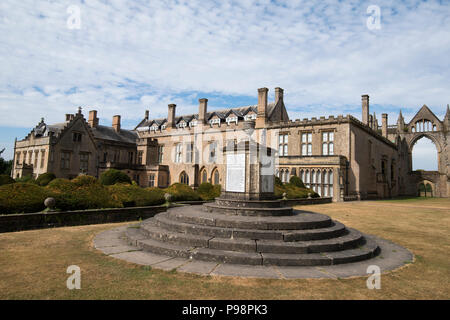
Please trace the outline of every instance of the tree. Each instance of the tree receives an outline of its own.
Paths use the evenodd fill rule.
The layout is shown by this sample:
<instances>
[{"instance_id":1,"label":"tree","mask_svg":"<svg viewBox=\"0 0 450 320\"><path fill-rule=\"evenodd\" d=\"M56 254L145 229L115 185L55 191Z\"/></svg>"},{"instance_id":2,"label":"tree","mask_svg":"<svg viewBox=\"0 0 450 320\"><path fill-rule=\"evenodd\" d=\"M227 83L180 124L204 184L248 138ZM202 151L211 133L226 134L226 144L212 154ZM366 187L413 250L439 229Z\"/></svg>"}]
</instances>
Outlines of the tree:
<instances>
[{"instance_id":1,"label":"tree","mask_svg":"<svg viewBox=\"0 0 450 320\"><path fill-rule=\"evenodd\" d=\"M12 165L13 161L11 160L7 160L9 161L4 160L1 156L2 152L3 153L5 149L4 147L0 152L0 174L4 174L9 175L11 174Z\"/></svg>"}]
</instances>

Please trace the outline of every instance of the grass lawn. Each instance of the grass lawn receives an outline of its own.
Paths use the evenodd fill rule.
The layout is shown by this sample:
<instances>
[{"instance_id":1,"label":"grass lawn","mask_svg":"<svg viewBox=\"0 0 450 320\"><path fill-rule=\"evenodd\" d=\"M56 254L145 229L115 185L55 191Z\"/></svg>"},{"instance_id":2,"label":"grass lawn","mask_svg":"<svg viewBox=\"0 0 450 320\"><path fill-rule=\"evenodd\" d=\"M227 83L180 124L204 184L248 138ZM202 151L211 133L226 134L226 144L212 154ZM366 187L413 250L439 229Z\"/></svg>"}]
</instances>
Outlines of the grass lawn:
<instances>
[{"instance_id":1,"label":"grass lawn","mask_svg":"<svg viewBox=\"0 0 450 320\"><path fill-rule=\"evenodd\" d=\"M115 224L60 228L0 234L0 299L450 299L450 199L405 199L396 200L352 202L305 206L299 208L327 214L347 225L363 232L376 235L395 242L411 250L415 255L416 261L401 269L381 276L381 290L369 290L366 286L367 277L333 280L328 279L286 280L245 279L226 277L207 277L181 273L161 271L125 262L104 255L92 248L92 240L99 232L125 224ZM67 290L66 285L67 275L66 270L69 265L78 265L81 269L81 290Z\"/></svg>"}]
</instances>

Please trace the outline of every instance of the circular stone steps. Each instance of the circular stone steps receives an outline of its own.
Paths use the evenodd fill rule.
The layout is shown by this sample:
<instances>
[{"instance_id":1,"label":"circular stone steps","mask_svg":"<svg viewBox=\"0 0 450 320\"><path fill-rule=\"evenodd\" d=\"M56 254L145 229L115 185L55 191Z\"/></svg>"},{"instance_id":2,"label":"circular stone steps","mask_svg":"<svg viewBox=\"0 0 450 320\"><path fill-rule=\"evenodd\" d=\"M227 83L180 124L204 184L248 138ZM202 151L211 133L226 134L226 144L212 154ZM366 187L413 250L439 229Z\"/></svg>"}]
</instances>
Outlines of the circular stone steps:
<instances>
[{"instance_id":1,"label":"circular stone steps","mask_svg":"<svg viewBox=\"0 0 450 320\"><path fill-rule=\"evenodd\" d=\"M236 207L228 206L221 206L217 204L211 203L207 203L203 205L203 210L209 212L214 212L218 213L235 215L244 216L287 216L292 215L292 208L288 207L260 208L262 207L252 207L234 206Z\"/></svg>"},{"instance_id":2,"label":"circular stone steps","mask_svg":"<svg viewBox=\"0 0 450 320\"><path fill-rule=\"evenodd\" d=\"M372 258L379 253L379 248L376 243L365 238L359 231L349 228L325 215L297 210L292 210L290 216L264 215L253 216L226 214L222 211L218 212L203 211L206 204L202 206L189 206L173 208L144 221L137 227L129 227L125 233L129 243L145 251L166 256L223 263L255 265L302 266L310 266L329 265L359 261ZM263 208L269 211L275 208ZM256 204L251 204L253 209Z\"/></svg>"},{"instance_id":3,"label":"circular stone steps","mask_svg":"<svg viewBox=\"0 0 450 320\"><path fill-rule=\"evenodd\" d=\"M329 227L333 224L331 218L325 215L303 211L294 210L290 216L278 216L257 217L226 215L220 214L213 212L198 211L195 207L181 207L172 209L167 213L171 219L186 223L203 225L227 228L255 229L262 230L291 230L312 229Z\"/></svg>"}]
</instances>

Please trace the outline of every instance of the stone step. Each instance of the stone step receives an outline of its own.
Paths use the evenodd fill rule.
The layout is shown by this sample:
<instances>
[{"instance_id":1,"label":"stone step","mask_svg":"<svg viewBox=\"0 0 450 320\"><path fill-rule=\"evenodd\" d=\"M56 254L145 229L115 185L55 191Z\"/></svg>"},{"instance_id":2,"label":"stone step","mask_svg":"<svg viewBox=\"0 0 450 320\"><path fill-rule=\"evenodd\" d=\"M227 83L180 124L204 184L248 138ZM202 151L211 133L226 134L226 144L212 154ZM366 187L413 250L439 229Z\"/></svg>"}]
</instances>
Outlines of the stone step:
<instances>
[{"instance_id":1,"label":"stone step","mask_svg":"<svg viewBox=\"0 0 450 320\"><path fill-rule=\"evenodd\" d=\"M283 240L286 242L302 241L313 240L322 240L339 237L347 233L346 227L341 223L337 221L332 221L333 225L329 227L325 228L316 229L298 230L288 230L283 232Z\"/></svg>"},{"instance_id":2,"label":"stone step","mask_svg":"<svg viewBox=\"0 0 450 320\"><path fill-rule=\"evenodd\" d=\"M235 207L258 208L278 208L283 207L283 202L280 200L246 200L226 198L220 198L220 197L215 199L215 204L220 206L229 207Z\"/></svg>"},{"instance_id":3,"label":"stone step","mask_svg":"<svg viewBox=\"0 0 450 320\"><path fill-rule=\"evenodd\" d=\"M359 248L333 252L329 252L305 254L292 254L270 253L262 253L263 261L263 265L288 266L309 266L332 265L355 262L366 260L375 257L379 252L379 247L372 240L366 240L365 244Z\"/></svg>"},{"instance_id":4,"label":"stone step","mask_svg":"<svg viewBox=\"0 0 450 320\"><path fill-rule=\"evenodd\" d=\"M343 235L346 231L345 226L338 222L333 222L332 226L327 228L300 230L267 230L247 229L227 228L204 225L193 224L176 221L171 219L171 216L167 213L161 213L152 218L156 225L168 231L183 233L194 235L198 235L223 238L238 238L276 240L282 240L288 242L293 241L316 240L327 239Z\"/></svg>"},{"instance_id":5,"label":"stone step","mask_svg":"<svg viewBox=\"0 0 450 320\"><path fill-rule=\"evenodd\" d=\"M146 222L141 225L142 232L148 238L160 241L191 246L232 251L259 252L274 253L315 253L327 251L337 251L357 247L362 241L362 235L356 230L350 229L348 234L343 236L326 240L316 240L308 241L288 242L269 240L256 240L237 238L223 238L193 235L182 233L168 231L159 227L155 223Z\"/></svg>"},{"instance_id":6,"label":"stone step","mask_svg":"<svg viewBox=\"0 0 450 320\"><path fill-rule=\"evenodd\" d=\"M262 265L263 263L261 254L254 252L244 252L230 251L218 250L206 248L196 248L192 254L192 258L196 260L211 261L222 263L236 264L255 265Z\"/></svg>"},{"instance_id":7,"label":"stone step","mask_svg":"<svg viewBox=\"0 0 450 320\"><path fill-rule=\"evenodd\" d=\"M374 241L368 240L361 247L357 248L334 252L298 254L268 253L246 252L241 252L207 248L199 248L183 245L167 243L152 239L136 240L137 247L145 251L170 257L177 257L222 263L256 265L298 266L309 266L328 265L355 262L372 258L378 254L379 248Z\"/></svg>"},{"instance_id":8,"label":"stone step","mask_svg":"<svg viewBox=\"0 0 450 320\"><path fill-rule=\"evenodd\" d=\"M284 242L268 240L256 240L256 244L257 246L256 251L262 253L271 253L294 254L315 253L339 251L350 249L356 247L364 242L364 239L361 233L353 229L349 229L347 234L334 238L323 240L296 241L294 242Z\"/></svg>"},{"instance_id":9,"label":"stone step","mask_svg":"<svg viewBox=\"0 0 450 320\"><path fill-rule=\"evenodd\" d=\"M167 242L175 244L179 244L196 247L209 247L209 240L214 238L210 236L194 235L183 233L168 231L160 227L153 222L147 222L141 224L141 232L147 236L145 237L163 242Z\"/></svg>"},{"instance_id":10,"label":"stone step","mask_svg":"<svg viewBox=\"0 0 450 320\"><path fill-rule=\"evenodd\" d=\"M142 249L142 250L157 254L172 257L188 258L187 259L191 258L193 250L195 249L195 247L169 243L151 239L147 239L143 240L137 240L137 247Z\"/></svg>"},{"instance_id":11,"label":"stone step","mask_svg":"<svg viewBox=\"0 0 450 320\"><path fill-rule=\"evenodd\" d=\"M253 229L264 230L296 230L322 228L331 226L332 222L331 218L325 215L297 210L294 210L292 216L283 216L275 217L271 216L263 217L235 216L231 216L209 212L200 211L197 206L192 207L172 208L167 212L171 219L186 223L220 227L227 228Z\"/></svg>"},{"instance_id":12,"label":"stone step","mask_svg":"<svg viewBox=\"0 0 450 320\"><path fill-rule=\"evenodd\" d=\"M214 203L206 203L202 206L202 210L209 212L221 213L224 214L242 216L292 216L293 209L290 207L268 208L255 208L241 207L221 206Z\"/></svg>"}]
</instances>

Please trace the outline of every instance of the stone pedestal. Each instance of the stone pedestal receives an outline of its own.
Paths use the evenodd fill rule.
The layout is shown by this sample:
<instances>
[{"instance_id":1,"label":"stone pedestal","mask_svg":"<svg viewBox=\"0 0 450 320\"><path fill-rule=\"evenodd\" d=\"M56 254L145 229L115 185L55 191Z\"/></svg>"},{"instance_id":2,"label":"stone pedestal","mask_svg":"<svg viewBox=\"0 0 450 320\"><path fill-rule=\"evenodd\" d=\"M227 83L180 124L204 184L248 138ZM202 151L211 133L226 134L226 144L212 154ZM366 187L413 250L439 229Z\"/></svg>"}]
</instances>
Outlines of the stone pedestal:
<instances>
[{"instance_id":1,"label":"stone pedestal","mask_svg":"<svg viewBox=\"0 0 450 320\"><path fill-rule=\"evenodd\" d=\"M249 141L243 141L236 145L224 149L224 158L226 162L226 173L225 182L222 192L222 198L246 200L265 200L274 199L274 156L275 150L263 146L251 140Z\"/></svg>"}]
</instances>

